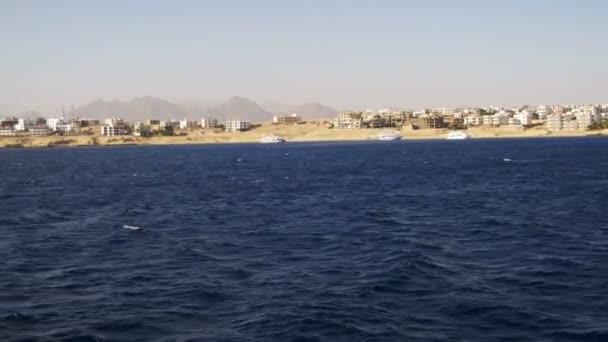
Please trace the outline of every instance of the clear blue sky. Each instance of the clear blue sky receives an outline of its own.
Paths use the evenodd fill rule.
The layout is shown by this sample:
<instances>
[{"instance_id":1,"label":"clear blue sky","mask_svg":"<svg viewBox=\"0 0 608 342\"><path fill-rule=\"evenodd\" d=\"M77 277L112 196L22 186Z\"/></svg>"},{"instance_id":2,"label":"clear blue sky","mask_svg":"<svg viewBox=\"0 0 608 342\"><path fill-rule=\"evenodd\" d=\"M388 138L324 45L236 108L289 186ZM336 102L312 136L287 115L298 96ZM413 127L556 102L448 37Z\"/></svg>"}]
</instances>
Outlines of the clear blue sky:
<instances>
[{"instance_id":1,"label":"clear blue sky","mask_svg":"<svg viewBox=\"0 0 608 342\"><path fill-rule=\"evenodd\" d=\"M96 98L121 99L150 94L176 101L184 99L221 100L232 95L240 95L261 102L270 101L300 103L315 100L341 109L392 106L514 105L519 104L608 102L608 1L522 0L396 1L316 0L238 1L122 1L0 0L0 103L49 111L63 104L82 104Z\"/></svg>"}]
</instances>

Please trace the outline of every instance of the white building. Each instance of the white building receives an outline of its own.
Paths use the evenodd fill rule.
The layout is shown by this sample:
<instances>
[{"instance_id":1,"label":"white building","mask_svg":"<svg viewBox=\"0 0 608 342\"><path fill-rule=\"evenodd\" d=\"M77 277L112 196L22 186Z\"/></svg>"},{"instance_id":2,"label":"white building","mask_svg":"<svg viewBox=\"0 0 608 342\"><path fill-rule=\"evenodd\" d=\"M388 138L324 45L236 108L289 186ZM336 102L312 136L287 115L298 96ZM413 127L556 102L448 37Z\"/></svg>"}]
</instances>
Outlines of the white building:
<instances>
[{"instance_id":1,"label":"white building","mask_svg":"<svg viewBox=\"0 0 608 342\"><path fill-rule=\"evenodd\" d=\"M67 122L63 122L65 123L61 123L57 124L54 131L60 132L63 133L73 133L78 132L78 128L76 124Z\"/></svg>"},{"instance_id":2,"label":"white building","mask_svg":"<svg viewBox=\"0 0 608 342\"><path fill-rule=\"evenodd\" d=\"M546 128L551 131L570 130L576 130L580 128L585 128L581 124L576 118L573 114L554 113L554 114L547 115L546 124Z\"/></svg>"},{"instance_id":3,"label":"white building","mask_svg":"<svg viewBox=\"0 0 608 342\"><path fill-rule=\"evenodd\" d=\"M532 124L532 114L527 111L526 109L515 114L513 117L514 118L516 123L520 125L524 126Z\"/></svg>"},{"instance_id":4,"label":"white building","mask_svg":"<svg viewBox=\"0 0 608 342\"><path fill-rule=\"evenodd\" d=\"M104 136L106 136L127 135L127 131L125 128L121 127L113 126L109 125L105 125L100 127L100 134Z\"/></svg>"},{"instance_id":5,"label":"white building","mask_svg":"<svg viewBox=\"0 0 608 342\"><path fill-rule=\"evenodd\" d=\"M49 135L51 134L51 130L47 127L45 126L41 126L39 127L30 127L28 131L29 135L34 136L44 136Z\"/></svg>"},{"instance_id":6,"label":"white building","mask_svg":"<svg viewBox=\"0 0 608 342\"><path fill-rule=\"evenodd\" d=\"M15 124L14 129L17 131L25 131L29 129L32 125L32 121L29 119L27 119L19 118L17 124Z\"/></svg>"},{"instance_id":7,"label":"white building","mask_svg":"<svg viewBox=\"0 0 608 342\"><path fill-rule=\"evenodd\" d=\"M56 131L57 129L57 125L64 122L64 119L62 118L48 118L47 120L46 118L46 123L47 127L53 131Z\"/></svg>"},{"instance_id":8,"label":"white building","mask_svg":"<svg viewBox=\"0 0 608 342\"><path fill-rule=\"evenodd\" d=\"M50 118L46 119L46 125L50 130L54 132L67 133L73 133L78 131L78 127L77 124L61 117L62 118Z\"/></svg>"},{"instance_id":9,"label":"white building","mask_svg":"<svg viewBox=\"0 0 608 342\"><path fill-rule=\"evenodd\" d=\"M575 113L576 119L578 122L578 128L584 129L588 129L587 128L595 123L595 118L592 112L588 111L583 111Z\"/></svg>"},{"instance_id":10,"label":"white building","mask_svg":"<svg viewBox=\"0 0 608 342\"><path fill-rule=\"evenodd\" d=\"M547 119L547 116L551 114L552 114L552 112L551 108L550 108L545 105L540 105L536 107L536 111L539 117L539 119L543 120Z\"/></svg>"},{"instance_id":11,"label":"white building","mask_svg":"<svg viewBox=\"0 0 608 342\"><path fill-rule=\"evenodd\" d=\"M507 125L509 124L509 120L511 116L510 114L502 110L497 113L493 115L492 116L492 126L498 126Z\"/></svg>"},{"instance_id":12,"label":"white building","mask_svg":"<svg viewBox=\"0 0 608 342\"><path fill-rule=\"evenodd\" d=\"M563 119L561 114L549 114L547 115L546 116L546 129L550 131L558 131L562 130L562 123Z\"/></svg>"},{"instance_id":13,"label":"white building","mask_svg":"<svg viewBox=\"0 0 608 342\"><path fill-rule=\"evenodd\" d=\"M464 117L464 122L463 120L464 125L469 127L472 126L478 126L482 124L483 123L482 118L480 115L476 114L469 114Z\"/></svg>"},{"instance_id":14,"label":"white building","mask_svg":"<svg viewBox=\"0 0 608 342\"><path fill-rule=\"evenodd\" d=\"M416 117L417 117L427 114L427 110L422 108L418 110L413 112L413 116Z\"/></svg>"},{"instance_id":15,"label":"white building","mask_svg":"<svg viewBox=\"0 0 608 342\"><path fill-rule=\"evenodd\" d=\"M436 108L432 110L435 113L439 114L443 116L447 116L455 114L454 113L454 109L452 108Z\"/></svg>"},{"instance_id":16,"label":"white building","mask_svg":"<svg viewBox=\"0 0 608 342\"><path fill-rule=\"evenodd\" d=\"M493 124L493 120L492 115L484 115L480 117L482 118L481 119L482 125L487 126L492 126Z\"/></svg>"},{"instance_id":17,"label":"white building","mask_svg":"<svg viewBox=\"0 0 608 342\"><path fill-rule=\"evenodd\" d=\"M230 121L226 121L225 124L225 131L228 132L245 131L250 129L251 127L251 123L246 121L234 120Z\"/></svg>"},{"instance_id":18,"label":"white building","mask_svg":"<svg viewBox=\"0 0 608 342\"><path fill-rule=\"evenodd\" d=\"M120 126L124 125L124 121L122 119L115 117L111 117L113 118L106 118L105 120L105 124L108 126Z\"/></svg>"},{"instance_id":19,"label":"white building","mask_svg":"<svg viewBox=\"0 0 608 342\"><path fill-rule=\"evenodd\" d=\"M184 120L179 121L179 128L182 129L193 129L198 127L198 123L196 121L188 120L184 119Z\"/></svg>"}]
</instances>

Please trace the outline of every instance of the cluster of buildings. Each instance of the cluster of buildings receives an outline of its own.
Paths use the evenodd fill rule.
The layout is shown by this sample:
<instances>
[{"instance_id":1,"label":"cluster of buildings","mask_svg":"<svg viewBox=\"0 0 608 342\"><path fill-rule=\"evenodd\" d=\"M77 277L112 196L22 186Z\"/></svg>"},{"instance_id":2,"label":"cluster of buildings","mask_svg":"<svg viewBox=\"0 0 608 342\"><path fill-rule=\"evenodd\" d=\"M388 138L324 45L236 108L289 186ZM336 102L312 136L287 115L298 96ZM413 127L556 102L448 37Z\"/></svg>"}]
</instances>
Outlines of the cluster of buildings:
<instances>
[{"instance_id":1,"label":"cluster of buildings","mask_svg":"<svg viewBox=\"0 0 608 342\"><path fill-rule=\"evenodd\" d=\"M540 106L526 106L508 109L492 107L482 108L446 108L422 109L415 111L404 111L385 109L375 111L369 110L362 112L340 112L332 122L332 127L338 129L381 128L410 126L414 129L464 129L477 126L498 127L504 126L515 127L529 127L537 125L545 125L547 129L552 131L585 129L608 126L608 105L593 105L551 106L540 105Z\"/></svg>"},{"instance_id":2,"label":"cluster of buildings","mask_svg":"<svg viewBox=\"0 0 608 342\"><path fill-rule=\"evenodd\" d=\"M100 121L82 118L68 119L62 117L58 118L39 118L35 119L10 117L0 119L0 136L8 137L25 136L63 135L78 134L81 128L93 125L98 125Z\"/></svg>"},{"instance_id":3,"label":"cluster of buildings","mask_svg":"<svg viewBox=\"0 0 608 342\"><path fill-rule=\"evenodd\" d=\"M287 125L298 124L302 122L301 118L297 113L293 113L289 115L282 114L284 115L277 115L273 116L273 121L272 119L273 124L278 125Z\"/></svg>"},{"instance_id":4,"label":"cluster of buildings","mask_svg":"<svg viewBox=\"0 0 608 342\"><path fill-rule=\"evenodd\" d=\"M608 120L608 113L605 107L596 107L580 106L582 107L567 108L569 109L560 108L545 114L546 128L551 131L570 130L586 129L594 127L605 128Z\"/></svg>"},{"instance_id":5,"label":"cluster of buildings","mask_svg":"<svg viewBox=\"0 0 608 342\"><path fill-rule=\"evenodd\" d=\"M124 122L119 124L119 126L126 129L120 131L120 134L133 134L137 136L168 135L179 135L187 131L199 129L218 129L227 132L237 132L250 130L253 126L251 122L243 120L229 120L224 122L220 122L216 119L211 117L198 120L149 120L135 123L130 130L126 128ZM297 124L301 122L301 118L296 114L278 115L273 117L273 123L277 125L286 125ZM107 134L113 132L110 127L115 127L116 125L106 120L106 125L101 127L101 135L119 135L117 134Z\"/></svg>"},{"instance_id":6,"label":"cluster of buildings","mask_svg":"<svg viewBox=\"0 0 608 342\"><path fill-rule=\"evenodd\" d=\"M140 136L169 135L168 136L185 134L185 132L200 129L224 129L229 125L231 130L245 130L250 129L251 125L250 123L241 121L228 121L224 124L221 124L217 119L209 117L198 120L182 119L184 120L160 120L152 119L141 122L137 122L133 125L131 130L133 135ZM132 134L130 132L126 134Z\"/></svg>"},{"instance_id":7,"label":"cluster of buildings","mask_svg":"<svg viewBox=\"0 0 608 342\"><path fill-rule=\"evenodd\" d=\"M408 126L414 129L464 129L477 126L498 127L521 127L544 126L549 131L582 130L594 128L608 128L608 105L540 105L511 108L501 108L493 107L441 108L413 110L396 110L386 109L357 112L341 112L331 122L331 129L350 129L400 127ZM9 117L0 119L0 137L62 135L81 134L81 128L89 126L99 126L99 135L106 136L133 135L138 136L171 135L183 135L190 131L198 129L213 129L228 132L248 131L254 126L249 121L233 120L222 122L210 117L199 120L158 120L152 119L132 124L114 116L103 121L82 118L70 119L59 117L33 119ZM294 113L273 116L272 123L276 125L294 125L302 123L301 117Z\"/></svg>"}]
</instances>

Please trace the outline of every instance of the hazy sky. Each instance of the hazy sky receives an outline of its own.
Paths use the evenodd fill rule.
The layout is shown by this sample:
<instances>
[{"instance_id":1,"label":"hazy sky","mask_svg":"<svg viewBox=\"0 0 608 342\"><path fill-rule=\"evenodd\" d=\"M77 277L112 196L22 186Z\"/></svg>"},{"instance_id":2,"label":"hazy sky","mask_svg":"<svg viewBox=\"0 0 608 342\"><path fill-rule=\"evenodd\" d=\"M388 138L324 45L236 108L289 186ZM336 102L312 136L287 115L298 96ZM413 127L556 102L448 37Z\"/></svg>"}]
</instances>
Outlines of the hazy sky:
<instances>
[{"instance_id":1,"label":"hazy sky","mask_svg":"<svg viewBox=\"0 0 608 342\"><path fill-rule=\"evenodd\" d=\"M340 109L394 106L514 105L521 103L608 103L608 1L600 0L500 0L416 1L296 0L122 1L0 0L0 105L49 111L71 104L80 105L97 98L124 99L135 96L152 95L175 101L191 98L206 100L222 100L232 95L240 95L261 102L269 101L296 103L318 101Z\"/></svg>"}]
</instances>

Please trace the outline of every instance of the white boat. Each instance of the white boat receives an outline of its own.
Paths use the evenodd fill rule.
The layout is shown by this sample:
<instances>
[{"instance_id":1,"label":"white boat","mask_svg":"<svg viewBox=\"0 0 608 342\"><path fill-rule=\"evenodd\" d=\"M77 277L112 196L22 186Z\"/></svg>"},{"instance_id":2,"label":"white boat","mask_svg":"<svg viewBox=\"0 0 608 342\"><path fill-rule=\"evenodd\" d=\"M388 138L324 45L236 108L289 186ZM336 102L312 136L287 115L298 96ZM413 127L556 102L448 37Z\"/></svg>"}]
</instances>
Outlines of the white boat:
<instances>
[{"instance_id":1,"label":"white boat","mask_svg":"<svg viewBox=\"0 0 608 342\"><path fill-rule=\"evenodd\" d=\"M386 141L390 141L399 140L402 138L399 134L395 133L382 133L378 135L377 139L379 140Z\"/></svg>"},{"instance_id":2,"label":"white boat","mask_svg":"<svg viewBox=\"0 0 608 342\"><path fill-rule=\"evenodd\" d=\"M452 131L451 133L450 131L446 138L448 140L460 140L469 139L470 137L471 136L462 131Z\"/></svg>"},{"instance_id":3,"label":"white boat","mask_svg":"<svg viewBox=\"0 0 608 342\"><path fill-rule=\"evenodd\" d=\"M260 143L282 143L286 141L285 139L279 136L271 135L267 135L269 136L264 136L264 137L260 139Z\"/></svg>"}]
</instances>

